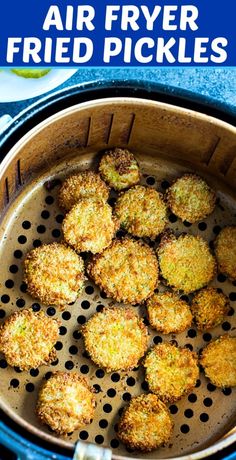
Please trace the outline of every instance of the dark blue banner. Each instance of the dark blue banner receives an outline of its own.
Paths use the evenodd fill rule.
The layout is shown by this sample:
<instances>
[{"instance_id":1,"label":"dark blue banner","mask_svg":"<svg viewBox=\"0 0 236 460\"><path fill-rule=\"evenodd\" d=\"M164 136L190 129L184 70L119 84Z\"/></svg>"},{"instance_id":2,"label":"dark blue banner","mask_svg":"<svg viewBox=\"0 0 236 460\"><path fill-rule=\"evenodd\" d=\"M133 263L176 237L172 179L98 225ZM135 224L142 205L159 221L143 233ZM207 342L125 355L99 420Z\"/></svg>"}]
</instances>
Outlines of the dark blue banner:
<instances>
[{"instance_id":1,"label":"dark blue banner","mask_svg":"<svg viewBox=\"0 0 236 460\"><path fill-rule=\"evenodd\" d=\"M221 66L236 66L236 29L235 25L236 7L236 0L227 0L223 2L218 0L144 0L140 2L129 0L88 0L84 2L79 0L2 0L0 4L0 66L17 67L45 67L57 66L61 67L100 66Z\"/></svg>"}]
</instances>

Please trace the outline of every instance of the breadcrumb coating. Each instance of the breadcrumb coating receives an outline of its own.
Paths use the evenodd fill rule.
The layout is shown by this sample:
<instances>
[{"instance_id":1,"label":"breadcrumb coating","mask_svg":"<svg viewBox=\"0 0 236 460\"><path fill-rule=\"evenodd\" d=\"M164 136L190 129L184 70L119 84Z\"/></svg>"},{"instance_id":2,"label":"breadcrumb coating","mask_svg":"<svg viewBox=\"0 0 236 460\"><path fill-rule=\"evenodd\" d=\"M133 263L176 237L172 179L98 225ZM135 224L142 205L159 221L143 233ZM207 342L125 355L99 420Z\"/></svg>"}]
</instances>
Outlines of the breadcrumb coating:
<instances>
[{"instance_id":1,"label":"breadcrumb coating","mask_svg":"<svg viewBox=\"0 0 236 460\"><path fill-rule=\"evenodd\" d=\"M94 254L99 253L109 245L119 227L119 223L117 219L112 216L112 209L109 204L98 198L84 198L79 201L67 214L64 219L62 225L62 230L65 241L78 252L89 251Z\"/></svg>"},{"instance_id":2,"label":"breadcrumb coating","mask_svg":"<svg viewBox=\"0 0 236 460\"><path fill-rule=\"evenodd\" d=\"M99 167L99 172L106 183L111 187L118 191L122 190L137 184L140 180L140 172L138 164L133 154L129 150L120 148L114 148L116 149L109 150L105 152L101 160Z\"/></svg>"},{"instance_id":3,"label":"breadcrumb coating","mask_svg":"<svg viewBox=\"0 0 236 460\"><path fill-rule=\"evenodd\" d=\"M197 356L196 354L188 349L176 347L176 346L169 343L161 343L150 350L144 361L144 365L146 372L146 380L149 386L149 390L157 395L163 402L173 402L179 399L186 394L190 393L196 384L196 382L199 377L199 372Z\"/></svg>"},{"instance_id":4,"label":"breadcrumb coating","mask_svg":"<svg viewBox=\"0 0 236 460\"><path fill-rule=\"evenodd\" d=\"M214 327L222 323L230 308L230 304L228 299L226 295L222 292L218 292L216 288L211 287L207 287L197 292L194 297L191 306L191 310L194 316L197 327L200 330L206 330Z\"/></svg>"},{"instance_id":5,"label":"breadcrumb coating","mask_svg":"<svg viewBox=\"0 0 236 460\"><path fill-rule=\"evenodd\" d=\"M30 309L23 309L25 310L15 312L10 315L0 327L0 350L5 356L6 360L9 365L18 367L22 370L27 370L31 368L37 368L41 365L46 365L55 360L56 358L56 350L53 348L59 337L59 325L57 320L47 317L43 311L34 312Z\"/></svg>"},{"instance_id":6,"label":"breadcrumb coating","mask_svg":"<svg viewBox=\"0 0 236 460\"><path fill-rule=\"evenodd\" d=\"M236 281L236 226L225 226L220 232L216 238L215 243L215 252L217 260L218 266L218 270L222 273L226 274L231 281Z\"/></svg>"},{"instance_id":7,"label":"breadcrumb coating","mask_svg":"<svg viewBox=\"0 0 236 460\"><path fill-rule=\"evenodd\" d=\"M215 193L207 184L204 179L194 174L185 174L176 180L169 188L167 192L167 199L168 205L173 213L184 221L185 220L191 223L196 222L205 218L212 213L215 207L216 197Z\"/></svg>"},{"instance_id":8,"label":"breadcrumb coating","mask_svg":"<svg viewBox=\"0 0 236 460\"><path fill-rule=\"evenodd\" d=\"M94 314L83 327L82 332L84 339L85 347L91 358L98 366L104 368L108 372L119 370L129 370L138 365L138 362L143 356L147 349L148 343L148 330L143 322L131 308L125 308L114 307L105 309L101 312Z\"/></svg>"},{"instance_id":9,"label":"breadcrumb coating","mask_svg":"<svg viewBox=\"0 0 236 460\"><path fill-rule=\"evenodd\" d=\"M175 333L179 333L190 327L192 320L192 316L190 308L186 301L182 301L176 293L168 292L164 292L162 293L154 293L153 296L148 299L146 304L147 308L149 322L152 328L156 329L156 330L165 334Z\"/></svg>"},{"instance_id":10,"label":"breadcrumb coating","mask_svg":"<svg viewBox=\"0 0 236 460\"><path fill-rule=\"evenodd\" d=\"M28 291L34 298L38 299L46 305L54 305L63 306L76 300L83 288L84 284L84 264L83 259L70 248L60 243L52 243L43 245L30 251L27 255L24 261L24 281L26 282Z\"/></svg>"},{"instance_id":11,"label":"breadcrumb coating","mask_svg":"<svg viewBox=\"0 0 236 460\"><path fill-rule=\"evenodd\" d=\"M163 200L162 194L153 189L139 185L121 193L115 205L115 213L120 221L122 227L130 233L139 237L149 237L154 240L156 236L163 231L167 223L167 208Z\"/></svg>"},{"instance_id":12,"label":"breadcrumb coating","mask_svg":"<svg viewBox=\"0 0 236 460\"><path fill-rule=\"evenodd\" d=\"M211 253L207 242L201 237L188 234L181 234L178 238L171 232L166 232L163 236L157 251L161 273L167 284L175 290L179 291L180 290L187 294L199 289L208 284L214 277L216 273L216 262L214 257Z\"/></svg>"},{"instance_id":13,"label":"breadcrumb coating","mask_svg":"<svg viewBox=\"0 0 236 460\"><path fill-rule=\"evenodd\" d=\"M74 372L63 372L59 371L52 374L48 380L44 381L40 389L36 409L36 413L42 423L50 426L53 431L60 435L71 433L87 424L90 424L94 416L95 402L94 393L88 384L86 379L80 377L78 373Z\"/></svg>"},{"instance_id":14,"label":"breadcrumb coating","mask_svg":"<svg viewBox=\"0 0 236 460\"><path fill-rule=\"evenodd\" d=\"M68 211L82 198L87 198L96 197L102 200L107 201L109 194L110 189L101 178L98 174L92 171L87 171L87 170L70 176L64 181L60 189L59 194L59 206L66 211Z\"/></svg>"},{"instance_id":15,"label":"breadcrumb coating","mask_svg":"<svg viewBox=\"0 0 236 460\"><path fill-rule=\"evenodd\" d=\"M128 237L126 237L120 240L115 239L109 247L100 254L95 256L89 264L87 269L89 275L94 281L108 296L113 298L118 302L123 302L133 304L141 303L153 294L158 282L158 263L154 251L146 244Z\"/></svg>"},{"instance_id":16,"label":"breadcrumb coating","mask_svg":"<svg viewBox=\"0 0 236 460\"><path fill-rule=\"evenodd\" d=\"M124 410L118 424L118 438L127 446L132 449L136 449L143 452L148 452L166 444L169 440L173 432L173 422L171 418L170 413L166 405L153 394L142 394L133 398L132 398L128 406Z\"/></svg>"},{"instance_id":17,"label":"breadcrumb coating","mask_svg":"<svg viewBox=\"0 0 236 460\"><path fill-rule=\"evenodd\" d=\"M216 339L211 341L203 350L200 357L200 363L204 370L206 375L215 386L222 388L227 387L231 387L236 386L236 337L232 337L226 334Z\"/></svg>"}]
</instances>

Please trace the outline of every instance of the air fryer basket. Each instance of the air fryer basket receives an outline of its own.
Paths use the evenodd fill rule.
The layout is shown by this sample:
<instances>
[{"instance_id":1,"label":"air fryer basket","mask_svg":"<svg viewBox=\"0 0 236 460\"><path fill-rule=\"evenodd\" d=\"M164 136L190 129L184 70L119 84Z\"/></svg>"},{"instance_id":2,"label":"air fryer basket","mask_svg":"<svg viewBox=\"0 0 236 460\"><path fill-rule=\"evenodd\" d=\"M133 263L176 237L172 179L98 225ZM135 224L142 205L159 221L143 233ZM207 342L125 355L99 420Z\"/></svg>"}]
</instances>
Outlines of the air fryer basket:
<instances>
[{"instance_id":1,"label":"air fryer basket","mask_svg":"<svg viewBox=\"0 0 236 460\"><path fill-rule=\"evenodd\" d=\"M187 228L192 234L199 234L211 242L222 226L236 223L236 129L229 124L196 112L158 102L141 99L117 97L87 102L65 109L42 122L22 138L11 150L2 163L0 174L0 212L2 217L0 239L1 268L0 275L1 298L0 313L1 318L20 308L32 306L36 312L40 307L50 316L55 316L61 320L60 338L56 345L58 359L50 367L44 366L29 372L20 372L7 366L5 358L0 359L1 389L0 407L16 422L44 440L58 445L71 448L77 439L111 447L113 451L113 458L137 457L137 452L128 451L116 438L116 425L122 409L132 396L147 391L142 366L132 371L106 374L91 362L84 350L79 327L96 311L100 311L103 305L113 305L112 299L107 299L89 279L84 292L74 305L69 305L64 312L53 306L48 308L35 301L27 294L22 279L22 261L28 250L46 242L59 241L62 215L57 203L58 186L61 180L75 170L96 169L100 151L115 146L126 147L134 152L140 164L142 173L142 183L163 192L173 178L186 171L197 171L216 189L218 198L216 211L204 221ZM168 446L142 456L142 458L170 458L193 454L193 458L199 458L236 441L235 423L236 389L217 390L202 374L192 394L169 406L175 423L174 435ZM34 410L38 389L43 377L48 377L50 370L75 370L88 378L96 390L97 406L95 419L92 424L66 438L59 438L38 423ZM233 309L236 298L236 287L220 274L211 284L222 289L230 297L231 307L227 320L220 326L206 333L200 333L193 327L181 334L164 336L150 329L150 344L165 341L171 341L198 351L212 338L228 332L235 336L236 316ZM184 224L170 214L168 226L177 232L187 231ZM145 317L145 307L135 308Z\"/></svg>"}]
</instances>

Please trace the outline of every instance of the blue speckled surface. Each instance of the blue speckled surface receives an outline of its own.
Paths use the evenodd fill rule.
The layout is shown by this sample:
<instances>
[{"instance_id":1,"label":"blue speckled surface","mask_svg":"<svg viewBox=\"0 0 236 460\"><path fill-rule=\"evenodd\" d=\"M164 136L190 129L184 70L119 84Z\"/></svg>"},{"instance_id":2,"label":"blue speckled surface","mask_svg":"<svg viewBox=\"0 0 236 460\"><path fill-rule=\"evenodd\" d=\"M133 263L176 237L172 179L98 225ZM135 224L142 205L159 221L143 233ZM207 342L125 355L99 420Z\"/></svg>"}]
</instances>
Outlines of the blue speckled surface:
<instances>
[{"instance_id":1,"label":"blue speckled surface","mask_svg":"<svg viewBox=\"0 0 236 460\"><path fill-rule=\"evenodd\" d=\"M213 100L224 104L233 112L236 113L236 68L157 68L159 69L148 68L144 69L140 68L126 69L122 68L108 69L88 69L85 68L78 70L76 74L57 89L68 87L79 83L88 82L96 80L126 80L134 79L143 81L148 80L152 82L159 83L179 89L183 89L208 97ZM0 104L0 116L6 113L15 116L29 105L38 100L43 96L14 103L4 103Z\"/></svg>"}]
</instances>

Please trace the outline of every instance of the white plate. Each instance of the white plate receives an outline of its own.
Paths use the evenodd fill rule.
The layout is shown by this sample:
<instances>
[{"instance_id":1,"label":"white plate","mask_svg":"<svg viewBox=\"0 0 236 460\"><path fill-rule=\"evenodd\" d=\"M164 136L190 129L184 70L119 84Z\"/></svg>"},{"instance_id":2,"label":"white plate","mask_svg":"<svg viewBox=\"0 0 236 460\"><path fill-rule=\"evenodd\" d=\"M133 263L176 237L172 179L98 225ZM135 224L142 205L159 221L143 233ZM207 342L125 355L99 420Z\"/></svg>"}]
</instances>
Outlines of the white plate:
<instances>
[{"instance_id":1,"label":"white plate","mask_svg":"<svg viewBox=\"0 0 236 460\"><path fill-rule=\"evenodd\" d=\"M10 102L23 100L38 96L51 90L60 85L76 73L78 69L62 69L52 68L49 73L39 78L26 78L18 76L7 69L2 69L0 72L0 102Z\"/></svg>"}]
</instances>

